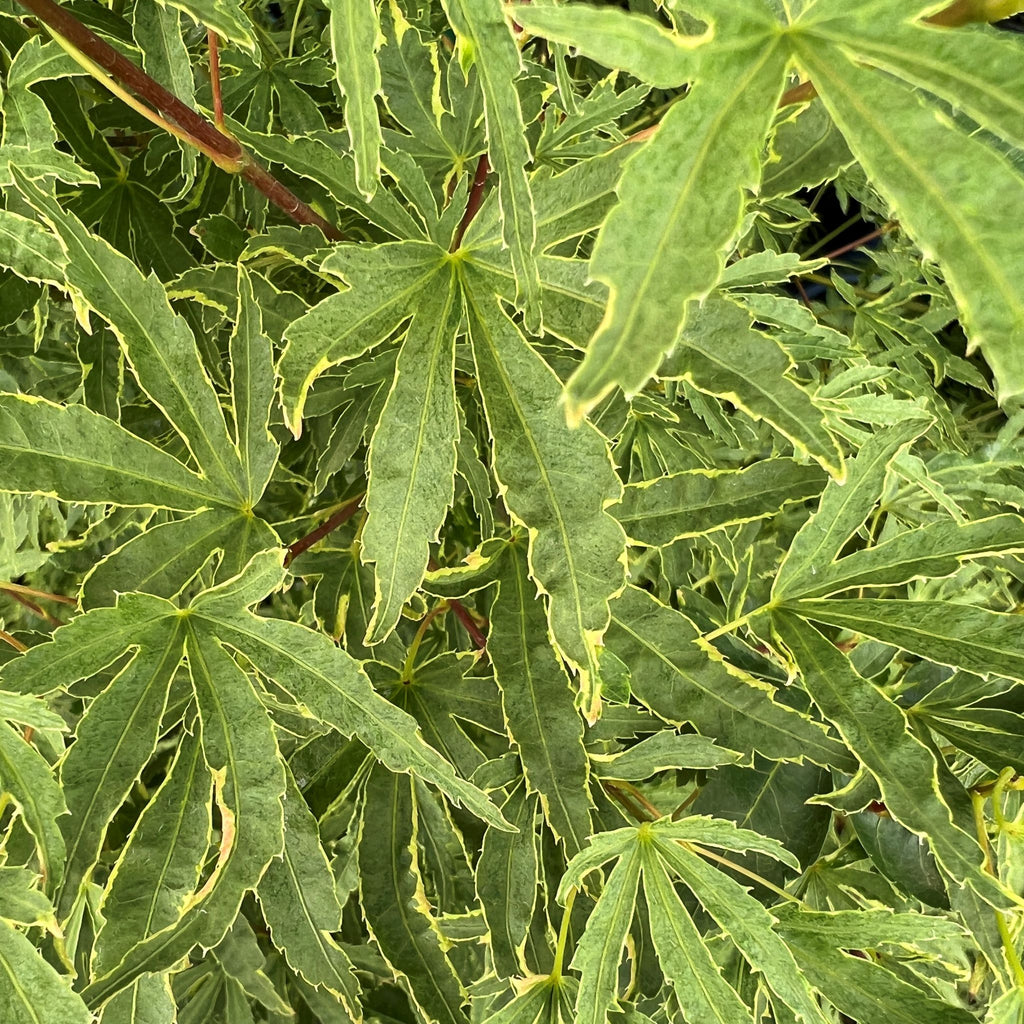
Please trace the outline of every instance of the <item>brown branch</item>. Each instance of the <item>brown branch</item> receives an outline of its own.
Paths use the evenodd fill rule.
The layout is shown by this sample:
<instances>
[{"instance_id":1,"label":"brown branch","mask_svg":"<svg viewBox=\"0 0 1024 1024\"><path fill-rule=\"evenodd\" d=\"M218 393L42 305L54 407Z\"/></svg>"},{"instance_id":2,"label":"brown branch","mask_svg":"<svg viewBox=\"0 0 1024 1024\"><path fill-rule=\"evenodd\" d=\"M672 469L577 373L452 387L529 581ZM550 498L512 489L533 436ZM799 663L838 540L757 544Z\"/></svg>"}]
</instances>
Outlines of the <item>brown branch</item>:
<instances>
[{"instance_id":1,"label":"brown branch","mask_svg":"<svg viewBox=\"0 0 1024 1024\"><path fill-rule=\"evenodd\" d=\"M327 519L324 523L289 546L284 563L286 567L296 558L344 523L355 514L364 499L364 494L360 496L342 507Z\"/></svg>"},{"instance_id":2,"label":"brown branch","mask_svg":"<svg viewBox=\"0 0 1024 1024\"><path fill-rule=\"evenodd\" d=\"M833 260L848 253L856 250L871 241L893 230L898 226L898 222L887 222L887 223L858 239L832 251L821 257L828 260Z\"/></svg>"},{"instance_id":3,"label":"brown branch","mask_svg":"<svg viewBox=\"0 0 1024 1024\"><path fill-rule=\"evenodd\" d=\"M330 240L342 240L340 232L252 159L234 139L187 105L117 51L66 10L51 0L19 0L20 4L116 81L126 86L163 119L177 127L191 144L199 149L225 171L239 174L257 188L297 223L316 225Z\"/></svg>"},{"instance_id":4,"label":"brown branch","mask_svg":"<svg viewBox=\"0 0 1024 1024\"><path fill-rule=\"evenodd\" d=\"M7 643L16 650L22 653L26 652L28 647L9 633L1 629L0 630L0 641L3 641Z\"/></svg>"},{"instance_id":5,"label":"brown branch","mask_svg":"<svg viewBox=\"0 0 1024 1024\"><path fill-rule=\"evenodd\" d=\"M450 251L454 252L459 249L466 231L478 212L483 200L483 193L490 168L488 156L485 152L479 159L471 189L468 197L465 211L452 243Z\"/></svg>"},{"instance_id":6,"label":"brown branch","mask_svg":"<svg viewBox=\"0 0 1024 1024\"><path fill-rule=\"evenodd\" d=\"M2 582L0 585L0 590L15 593L66 604L72 607L77 607L77 601L72 598L9 582Z\"/></svg>"}]
</instances>

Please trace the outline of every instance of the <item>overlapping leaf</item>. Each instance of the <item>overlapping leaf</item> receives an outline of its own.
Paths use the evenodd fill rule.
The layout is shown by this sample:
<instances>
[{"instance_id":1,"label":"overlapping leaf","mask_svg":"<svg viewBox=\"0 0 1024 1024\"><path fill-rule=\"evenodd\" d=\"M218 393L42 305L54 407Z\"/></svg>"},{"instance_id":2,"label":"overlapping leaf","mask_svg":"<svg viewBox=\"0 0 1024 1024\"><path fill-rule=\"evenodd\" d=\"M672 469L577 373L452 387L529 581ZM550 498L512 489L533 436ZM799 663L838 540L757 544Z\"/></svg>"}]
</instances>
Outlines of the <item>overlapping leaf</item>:
<instances>
[{"instance_id":1,"label":"overlapping leaf","mask_svg":"<svg viewBox=\"0 0 1024 1024\"><path fill-rule=\"evenodd\" d=\"M242 652L263 675L284 681L300 705L345 733L356 733L395 771L418 771L500 827L506 827L498 811L478 790L455 776L450 766L420 739L409 717L375 694L355 662L322 637L294 623L261 619L244 610L281 583L280 553L272 551L256 558L243 574L197 596L184 612L162 599L141 594L122 598L116 607L93 610L57 633L55 641L8 665L1 676L4 687L21 693L42 693L92 675L132 650L135 656L99 697L85 717L66 776L71 814L66 828L70 847L63 908L75 905L80 887L95 870L105 829L154 751L163 706L177 665L186 657L199 719L207 778L212 778L221 819L221 838L216 866L201 887L177 905L178 917L163 928L142 935L90 983L85 996L93 1005L101 1004L145 973L167 969L197 941L213 946L233 923L243 893L255 887L273 857L280 855L284 836L281 803L286 783L272 723L253 681L230 655L227 645ZM114 872L109 899L117 902L117 880L127 867ZM206 853L206 842L191 869L197 874Z\"/></svg>"}]
</instances>

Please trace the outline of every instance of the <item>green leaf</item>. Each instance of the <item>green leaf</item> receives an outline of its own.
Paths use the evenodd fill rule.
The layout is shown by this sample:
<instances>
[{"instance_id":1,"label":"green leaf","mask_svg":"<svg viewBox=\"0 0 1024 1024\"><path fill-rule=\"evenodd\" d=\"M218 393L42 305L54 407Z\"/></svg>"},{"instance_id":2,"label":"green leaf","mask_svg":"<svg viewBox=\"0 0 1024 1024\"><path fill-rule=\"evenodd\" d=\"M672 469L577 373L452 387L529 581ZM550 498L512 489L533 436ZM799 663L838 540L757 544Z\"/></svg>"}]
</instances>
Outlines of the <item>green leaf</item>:
<instances>
[{"instance_id":1,"label":"green leaf","mask_svg":"<svg viewBox=\"0 0 1024 1024\"><path fill-rule=\"evenodd\" d=\"M436 542L447 511L454 497L457 440L459 435L454 378L455 335L462 315L461 299L451 275L440 272L427 286L399 353L394 381L370 443L366 505L368 516L362 535L363 558L375 563L376 590L373 616L367 628L366 644L377 644L386 638L398 622L402 607L421 583L429 558L429 545Z\"/></svg>"},{"instance_id":2,"label":"green leaf","mask_svg":"<svg viewBox=\"0 0 1024 1024\"><path fill-rule=\"evenodd\" d=\"M8 794L22 821L35 843L39 866L47 890L52 892L60 883L63 876L66 847L58 819L67 813L65 798L53 777L50 766L39 752L5 722L0 722L0 783L3 793Z\"/></svg>"},{"instance_id":3,"label":"green leaf","mask_svg":"<svg viewBox=\"0 0 1024 1024\"><path fill-rule=\"evenodd\" d=\"M243 652L264 676L278 681L301 706L344 735L356 735L394 772L414 772L483 819L501 828L508 827L493 804L475 787L456 776L450 765L422 740L412 718L375 693L358 663L324 636L293 622L258 617L250 613L229 614L201 596L192 604L196 615L204 618L222 641Z\"/></svg>"},{"instance_id":4,"label":"green leaf","mask_svg":"<svg viewBox=\"0 0 1024 1024\"><path fill-rule=\"evenodd\" d=\"M94 310L110 324L146 392L178 431L210 486L227 501L241 500L240 466L233 454L217 396L198 355L194 337L186 322L172 312L163 287L155 276L144 277L134 264L103 240L87 232L79 220L27 181L18 183L21 191L54 230L67 254L68 264L65 285L75 298L77 311L84 324L88 309Z\"/></svg>"},{"instance_id":5,"label":"green leaf","mask_svg":"<svg viewBox=\"0 0 1024 1024\"><path fill-rule=\"evenodd\" d=\"M135 536L95 565L84 580L81 601L86 608L114 604L117 594L136 591L168 598L175 597L195 574L212 556L221 558L216 573L218 579L230 578L240 572L255 553L277 546L281 541L264 520L240 512L216 509L149 527Z\"/></svg>"},{"instance_id":6,"label":"green leaf","mask_svg":"<svg viewBox=\"0 0 1024 1024\"><path fill-rule=\"evenodd\" d=\"M517 784L502 807L503 816L520 831L511 833L489 828L484 836L476 872L476 890L488 928L490 952L499 978L524 974L522 950L534 912L538 883L538 864L537 841L534 826L537 810L537 799L527 792L526 784Z\"/></svg>"},{"instance_id":7,"label":"green leaf","mask_svg":"<svg viewBox=\"0 0 1024 1024\"><path fill-rule=\"evenodd\" d=\"M379 766L372 769L366 783L359 846L360 868L360 898L370 931L385 960L394 967L413 1003L427 1020L445 1024L465 1024L466 1017L461 1008L466 995L442 944L441 937L424 895L417 854L414 799L411 779L389 773Z\"/></svg>"},{"instance_id":8,"label":"green leaf","mask_svg":"<svg viewBox=\"0 0 1024 1024\"><path fill-rule=\"evenodd\" d=\"M619 504L612 510L632 541L652 547L662 547L682 538L699 536L713 531L772 516L789 503L805 500L821 492L823 477L819 469L786 459L775 458L760 461L740 470L706 469L684 471L628 485Z\"/></svg>"},{"instance_id":9,"label":"green leaf","mask_svg":"<svg viewBox=\"0 0 1024 1024\"><path fill-rule=\"evenodd\" d=\"M659 837L657 847L658 855L676 871L707 912L718 924L748 962L752 970L761 974L773 995L804 1021L825 1024L827 1019L817 1005L811 988L786 945L773 928L775 919L762 904L751 896L743 886L701 858L697 852Z\"/></svg>"},{"instance_id":10,"label":"green leaf","mask_svg":"<svg viewBox=\"0 0 1024 1024\"><path fill-rule=\"evenodd\" d=\"M788 908L780 908L780 930L799 958L807 979L844 1013L868 1024L911 1024L925 1020L948 1024L968 1024L975 1017L965 1008L940 1001L929 992L887 970L872 958L849 955L845 950L874 948L892 934L894 918L908 919L912 915L895 915L882 911L861 910L834 915L835 921L828 920L830 915L805 912L788 912ZM913 924L903 932L905 942L914 943L929 928L936 929L935 918L920 918L921 926ZM864 925L878 925L873 938L866 935ZM852 926L852 932L845 929L839 921Z\"/></svg>"},{"instance_id":11,"label":"green leaf","mask_svg":"<svg viewBox=\"0 0 1024 1024\"><path fill-rule=\"evenodd\" d=\"M516 281L516 305L524 310L528 330L537 331L541 322L538 274L535 255L536 231L533 204L525 168L531 159L520 101L514 83L523 68L519 52L500 7L485 0L442 0L442 5L455 32L463 57L475 67L483 94L490 166L497 172L503 243L508 248Z\"/></svg>"},{"instance_id":12,"label":"green leaf","mask_svg":"<svg viewBox=\"0 0 1024 1024\"><path fill-rule=\"evenodd\" d=\"M97 864L106 831L115 812L122 805L155 750L173 676L182 657L183 636L174 622L164 621L155 631L136 637L142 648L91 702L76 728L75 741L61 765L60 778L70 817L62 822L67 848L67 869L56 903L59 919L66 919Z\"/></svg>"},{"instance_id":13,"label":"green leaf","mask_svg":"<svg viewBox=\"0 0 1024 1024\"><path fill-rule=\"evenodd\" d=\"M610 755L590 755L597 775L603 778L633 781L645 780L658 772L680 768L708 769L736 762L740 755L722 749L705 737L696 735L679 735L666 731L652 735L621 753Z\"/></svg>"},{"instance_id":14,"label":"green leaf","mask_svg":"<svg viewBox=\"0 0 1024 1024\"><path fill-rule=\"evenodd\" d=\"M815 621L861 633L938 663L986 674L992 673L1024 680L1024 645L1021 641L1019 616L945 601L920 601L893 599L831 600L801 600L788 606L794 613Z\"/></svg>"},{"instance_id":15,"label":"green leaf","mask_svg":"<svg viewBox=\"0 0 1024 1024\"><path fill-rule=\"evenodd\" d=\"M641 845L633 842L611 871L576 949L571 966L580 972L580 986L575 1008L579 1024L605 1024L609 1010L615 1005L618 989L619 966L630 923L634 913L641 866Z\"/></svg>"},{"instance_id":16,"label":"green leaf","mask_svg":"<svg viewBox=\"0 0 1024 1024\"><path fill-rule=\"evenodd\" d=\"M790 441L799 454L809 455L837 479L842 479L842 451L826 425L824 413L816 407L804 389L784 376L793 364L777 342L750 327L750 315L728 299L712 298L691 314L681 335L679 345L663 371L662 376L684 379L703 392L725 399L756 420L764 420Z\"/></svg>"},{"instance_id":17,"label":"green leaf","mask_svg":"<svg viewBox=\"0 0 1024 1024\"><path fill-rule=\"evenodd\" d=\"M324 269L343 277L349 285L347 290L329 297L293 323L285 333L286 347L280 360L281 392L286 422L294 434L298 435L307 393L315 378L333 365L360 355L384 340L411 315L413 302L436 273L443 253L430 243L398 242L367 248L354 246L338 248L324 264Z\"/></svg>"},{"instance_id":18,"label":"green leaf","mask_svg":"<svg viewBox=\"0 0 1024 1024\"><path fill-rule=\"evenodd\" d=\"M502 705L508 733L518 752L529 791L538 793L545 818L555 836L562 842L567 856L572 857L581 849L591 832L588 761L583 744L583 721L574 704L568 678L546 638L546 619L541 599L528 579L525 552L521 541L512 544L499 579L498 592L491 606L488 649L502 697Z\"/></svg>"},{"instance_id":19,"label":"green leaf","mask_svg":"<svg viewBox=\"0 0 1024 1024\"><path fill-rule=\"evenodd\" d=\"M211 842L211 807L214 779L205 765L198 729L186 729L164 780L141 814L107 883L102 904L106 922L97 939L94 971L99 976L117 966L130 950L142 941L174 925L181 918L199 884L201 871Z\"/></svg>"},{"instance_id":20,"label":"green leaf","mask_svg":"<svg viewBox=\"0 0 1024 1024\"><path fill-rule=\"evenodd\" d=\"M628 395L636 393L656 372L663 356L671 349L685 323L688 302L705 298L714 286L724 266L724 255L740 229L746 188L755 188L760 177L758 158L782 84L787 57L780 44L760 26L741 25L735 33L721 23L714 56L705 56L690 95L667 112L654 136L628 161L618 188L619 202L601 228L591 262L591 275L608 286L610 294L607 311L581 365L567 384L569 418L577 422L618 384ZM636 259L638 240L644 246L644 257Z\"/></svg>"},{"instance_id":21,"label":"green leaf","mask_svg":"<svg viewBox=\"0 0 1024 1024\"><path fill-rule=\"evenodd\" d=\"M0 869L0 919L13 924L45 927L52 931L56 925L53 907L49 899L37 886L40 877L30 869L5 866Z\"/></svg>"},{"instance_id":22,"label":"green leaf","mask_svg":"<svg viewBox=\"0 0 1024 1024\"><path fill-rule=\"evenodd\" d=\"M752 1021L753 1017L734 989L726 982L709 952L708 947L678 895L666 866L653 844L645 844L642 848L644 893L650 912L649 916L651 935L665 974L673 987L681 1009L687 1020L697 1024L729 1024Z\"/></svg>"},{"instance_id":23,"label":"green leaf","mask_svg":"<svg viewBox=\"0 0 1024 1024\"><path fill-rule=\"evenodd\" d=\"M204 24L221 35L227 40L255 54L257 45L250 20L243 10L241 0L158 0L163 4L176 8L187 14L196 22Z\"/></svg>"},{"instance_id":24,"label":"green leaf","mask_svg":"<svg viewBox=\"0 0 1024 1024\"><path fill-rule=\"evenodd\" d=\"M59 287L64 279L67 263L67 258L58 241L36 221L19 215L8 210L0 211L0 264L11 269L23 279Z\"/></svg>"},{"instance_id":25,"label":"green leaf","mask_svg":"<svg viewBox=\"0 0 1024 1024\"><path fill-rule=\"evenodd\" d=\"M944 521L933 523L893 536L873 547L854 552L815 574L813 585L802 587L800 593L801 598L817 597L856 587L883 587L896 586L921 578L947 577L953 575L965 560L1018 552L1024 548L1024 521L1014 515L1001 515L964 523Z\"/></svg>"},{"instance_id":26,"label":"green leaf","mask_svg":"<svg viewBox=\"0 0 1024 1024\"><path fill-rule=\"evenodd\" d=\"M13 1024L37 1024L44 1020L49 1024L90 1024L92 1017L82 999L72 991L69 984L42 957L29 940L4 921L0 920L0 1012L4 1021Z\"/></svg>"},{"instance_id":27,"label":"green leaf","mask_svg":"<svg viewBox=\"0 0 1024 1024\"><path fill-rule=\"evenodd\" d=\"M402 239L424 238L424 227L391 192L379 188L369 202L357 186L355 168L351 159L338 151L338 144L330 133L317 137L301 135L261 134L233 121L228 126L242 144L267 161L283 165L296 174L318 183L342 206L353 210L395 238Z\"/></svg>"},{"instance_id":28,"label":"green leaf","mask_svg":"<svg viewBox=\"0 0 1024 1024\"><path fill-rule=\"evenodd\" d=\"M3 489L23 493L57 496L69 501L190 510L227 504L219 489L153 445L134 436L109 419L80 406L63 407L29 396L0 395L0 451L4 459Z\"/></svg>"},{"instance_id":29,"label":"green leaf","mask_svg":"<svg viewBox=\"0 0 1024 1024\"><path fill-rule=\"evenodd\" d=\"M467 292L467 308L474 358L494 448L495 470L511 515L528 529L530 575L548 597L548 626L557 648L580 673L585 714L593 715L596 694L595 651L609 622L608 602L624 583L623 557L625 539L621 528L605 509L622 495L602 436L589 425L577 434L570 434L558 409L560 383L493 298L486 306L473 291ZM572 488L561 483L572 480Z\"/></svg>"},{"instance_id":30,"label":"green leaf","mask_svg":"<svg viewBox=\"0 0 1024 1024\"><path fill-rule=\"evenodd\" d=\"M190 896L177 923L140 940L113 969L98 976L82 993L87 1003L96 1007L143 974L169 968L198 941L209 948L218 944L236 919L244 894L254 889L272 859L280 854L283 842L283 821L281 802L284 791L284 771L271 723L251 681L216 640L191 624L191 616L185 628L189 670L196 699L204 759L214 781L215 798L220 814L220 842L216 865L201 889Z\"/></svg>"},{"instance_id":31,"label":"green leaf","mask_svg":"<svg viewBox=\"0 0 1024 1024\"><path fill-rule=\"evenodd\" d=\"M245 487L243 511L250 510L262 496L277 462L279 448L269 429L271 410L275 396L275 379L272 344L263 332L261 311L254 298L252 279L241 264L238 271L238 302L236 324L231 337L229 352L232 370L231 388L232 408L235 427L235 441Z\"/></svg>"},{"instance_id":32,"label":"green leaf","mask_svg":"<svg viewBox=\"0 0 1024 1024\"><path fill-rule=\"evenodd\" d=\"M842 47L822 46L820 40L795 38L795 51L854 153L878 188L889 198L896 216L926 254L939 261L963 315L971 349L980 348L995 374L1001 402L1024 392L1024 365L1018 353L1024 322L1024 301L1016 284L1024 270L1021 253L1005 234L1006 218L1024 210L1024 179L1011 163L982 140L955 127L900 82L861 67ZM986 198L995 192L1001 196L997 207Z\"/></svg>"},{"instance_id":33,"label":"green leaf","mask_svg":"<svg viewBox=\"0 0 1024 1024\"><path fill-rule=\"evenodd\" d=\"M283 952L290 965L312 985L320 986L341 999L350 1015L358 1016L358 984L349 958L329 933L340 930L342 911L335 888L335 879L321 842L317 824L289 770L284 798L284 846L281 859L272 860L258 887L259 901L275 946Z\"/></svg>"},{"instance_id":34,"label":"green leaf","mask_svg":"<svg viewBox=\"0 0 1024 1024\"><path fill-rule=\"evenodd\" d=\"M847 464L845 482L830 481L823 494L817 510L798 532L777 572L772 591L773 601L801 595L804 587L814 587L818 572L827 572L849 540L865 522L882 492L888 469L894 458L926 430L930 424L920 420L909 420L881 429L863 446L856 458Z\"/></svg>"},{"instance_id":35,"label":"green leaf","mask_svg":"<svg viewBox=\"0 0 1024 1024\"><path fill-rule=\"evenodd\" d=\"M828 736L822 727L805 716L775 701L773 689L726 664L717 653L696 646L699 632L689 619L634 587L630 587L612 604L613 618L606 646L630 667L632 692L637 699L667 721L677 725L691 721L698 731L728 749L746 753L756 750L767 757L798 760L803 758L849 771L856 765L844 746Z\"/></svg>"},{"instance_id":36,"label":"green leaf","mask_svg":"<svg viewBox=\"0 0 1024 1024\"><path fill-rule=\"evenodd\" d=\"M937 860L955 880L970 885L980 896L997 906L1006 906L1013 898L983 867L981 851L974 837L955 818L940 789L934 753L910 732L905 713L869 681L860 676L849 661L814 628L802 623L790 613L780 611L773 615L773 627L801 669L802 683L822 711L836 726L847 743L878 783L887 809L896 820L927 841Z\"/></svg>"},{"instance_id":37,"label":"green leaf","mask_svg":"<svg viewBox=\"0 0 1024 1024\"><path fill-rule=\"evenodd\" d=\"M355 160L357 188L367 199L371 199L378 186L380 174L381 129L377 112L376 97L381 92L381 76L375 53L384 41L374 0L328 0L330 15L330 37L337 81L345 97L344 117Z\"/></svg>"},{"instance_id":38,"label":"green leaf","mask_svg":"<svg viewBox=\"0 0 1024 1024\"><path fill-rule=\"evenodd\" d=\"M700 36L688 36L668 31L652 18L611 7L598 7L583 3L561 4L531 3L528 10L518 3L513 10L515 18L529 33L571 46L580 53L608 67L624 70L659 89L678 88L694 77L698 61L692 52L711 38L710 32Z\"/></svg>"}]
</instances>

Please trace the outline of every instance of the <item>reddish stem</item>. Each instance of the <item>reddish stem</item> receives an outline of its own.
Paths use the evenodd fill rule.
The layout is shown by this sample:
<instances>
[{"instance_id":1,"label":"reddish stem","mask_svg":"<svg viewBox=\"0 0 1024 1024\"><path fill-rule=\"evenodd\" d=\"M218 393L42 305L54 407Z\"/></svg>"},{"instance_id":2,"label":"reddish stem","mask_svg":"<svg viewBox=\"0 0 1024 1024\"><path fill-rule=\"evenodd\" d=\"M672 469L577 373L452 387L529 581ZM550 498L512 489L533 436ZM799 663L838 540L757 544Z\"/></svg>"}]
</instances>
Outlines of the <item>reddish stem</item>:
<instances>
[{"instance_id":1,"label":"reddish stem","mask_svg":"<svg viewBox=\"0 0 1024 1024\"><path fill-rule=\"evenodd\" d=\"M456 232L450 251L455 252L460 248L466 231L478 212L482 203L485 185L490 168L488 156L485 152L479 159L463 217Z\"/></svg>"},{"instance_id":2,"label":"reddish stem","mask_svg":"<svg viewBox=\"0 0 1024 1024\"><path fill-rule=\"evenodd\" d=\"M230 160L240 160L242 153L241 147L235 140L224 135L213 125L131 62L67 11L51 0L18 0L21 4L111 75L130 88L152 108L210 149Z\"/></svg>"},{"instance_id":3,"label":"reddish stem","mask_svg":"<svg viewBox=\"0 0 1024 1024\"><path fill-rule=\"evenodd\" d=\"M780 99L778 106L782 107L811 100L817 95L816 90L812 82L804 81L786 91Z\"/></svg>"},{"instance_id":4,"label":"reddish stem","mask_svg":"<svg viewBox=\"0 0 1024 1024\"><path fill-rule=\"evenodd\" d=\"M212 30L208 30L208 43L212 97L215 125L221 132L225 131L219 59L219 36Z\"/></svg>"},{"instance_id":5,"label":"reddish stem","mask_svg":"<svg viewBox=\"0 0 1024 1024\"><path fill-rule=\"evenodd\" d=\"M289 546L284 565L288 566L293 560L344 523L357 511L365 497L361 495L331 515L324 523Z\"/></svg>"},{"instance_id":6,"label":"reddish stem","mask_svg":"<svg viewBox=\"0 0 1024 1024\"><path fill-rule=\"evenodd\" d=\"M296 223L313 225L319 228L326 238L333 241L342 241L345 237L338 229L301 200L267 170L244 154L240 175L257 189Z\"/></svg>"},{"instance_id":7,"label":"reddish stem","mask_svg":"<svg viewBox=\"0 0 1024 1024\"><path fill-rule=\"evenodd\" d=\"M833 260L859 248L871 241L891 231L897 226L897 222L889 222L858 239L826 254L823 258L829 260Z\"/></svg>"},{"instance_id":8,"label":"reddish stem","mask_svg":"<svg viewBox=\"0 0 1024 1024\"><path fill-rule=\"evenodd\" d=\"M316 225L330 240L341 240L341 233L247 155L237 141L184 103L52 0L18 0L23 6L116 80L129 88L155 112L175 125L188 136L190 141L225 170L239 173L298 223Z\"/></svg>"},{"instance_id":9,"label":"reddish stem","mask_svg":"<svg viewBox=\"0 0 1024 1024\"><path fill-rule=\"evenodd\" d=\"M446 599L450 608L466 629L472 639L480 650L486 650L486 637L470 613L461 602L453 598ZM429 558L428 563L428 571L435 571L440 567L435 559ZM484 626L489 625L484 619Z\"/></svg>"},{"instance_id":10,"label":"reddish stem","mask_svg":"<svg viewBox=\"0 0 1024 1024\"><path fill-rule=\"evenodd\" d=\"M486 637L477 624L470 613L461 602L455 599L448 599L448 604L451 610L460 621L475 644L482 651L486 649Z\"/></svg>"}]
</instances>

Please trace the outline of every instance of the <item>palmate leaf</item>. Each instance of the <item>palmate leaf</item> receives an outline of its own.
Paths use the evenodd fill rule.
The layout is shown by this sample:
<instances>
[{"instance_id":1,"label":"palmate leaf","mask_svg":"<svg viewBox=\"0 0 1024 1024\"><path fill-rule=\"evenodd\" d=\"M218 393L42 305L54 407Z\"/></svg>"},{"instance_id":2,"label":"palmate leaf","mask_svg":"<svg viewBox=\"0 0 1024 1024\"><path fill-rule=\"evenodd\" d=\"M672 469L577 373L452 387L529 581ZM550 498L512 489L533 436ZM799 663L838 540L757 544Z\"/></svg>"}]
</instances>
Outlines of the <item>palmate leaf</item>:
<instances>
[{"instance_id":1,"label":"palmate leaf","mask_svg":"<svg viewBox=\"0 0 1024 1024\"><path fill-rule=\"evenodd\" d=\"M582 974L576 1006L577 1020L604 1024L617 996L619 960L634 913L638 883L641 875L652 936L688 1020L711 1022L752 1019L740 998L720 974L690 916L674 890L673 877L680 877L754 970L762 973L774 999L807 1021L826 1021L801 970L774 929L775 919L743 887L700 855L704 846L739 852L756 851L796 865L780 843L716 818L690 817L674 821L665 819L600 835L571 862L559 886L559 901L590 872L617 857L571 963Z\"/></svg>"},{"instance_id":2,"label":"palmate leaf","mask_svg":"<svg viewBox=\"0 0 1024 1024\"><path fill-rule=\"evenodd\" d=\"M542 35L550 23L553 38L650 81L692 81L692 95L664 118L655 137L632 160L619 188L620 203L601 231L593 259L593 275L610 286L609 310L583 365L569 384L570 412L581 416L616 384L633 393L654 373L686 320L686 303L710 292L722 268L715 258L737 230L742 188L758 184L754 160L769 126L765 119L792 55L809 73L852 150L918 242L941 261L967 321L973 345L981 348L995 371L1001 396L1011 397L1024 390L1024 374L1013 351L1024 317L1015 281L1017 255L1006 248L1004 225L1007 204L1018 210L1024 200L1024 177L984 142L935 115L912 90L921 87L969 112L981 125L1010 140L1020 141L1019 46L1012 42L911 24L912 4L902 21L885 4L850 7L834 1L784 12L797 32L785 34L767 5L691 4L714 24L713 36L677 36L680 73L671 74L671 44L665 33L640 17L621 16L583 5L523 12L523 24ZM693 246L693 218L677 221L687 202L699 203L703 244ZM637 261L630 243L635 236L656 240L649 257ZM1005 197L998 211L983 198L994 191ZM897 82L863 67L884 68ZM635 337L651 338L638 354Z\"/></svg>"},{"instance_id":3,"label":"palmate leaf","mask_svg":"<svg viewBox=\"0 0 1024 1024\"><path fill-rule=\"evenodd\" d=\"M301 420L308 390L315 378L331 366L362 354L386 339L411 315L419 298L439 269L444 254L434 244L408 241L370 247L340 246L323 264L321 269L342 278L349 286L346 290L328 297L289 327L285 335L287 344L280 361L281 395L287 425L297 437L301 430Z\"/></svg>"},{"instance_id":4,"label":"palmate leaf","mask_svg":"<svg viewBox=\"0 0 1024 1024\"><path fill-rule=\"evenodd\" d=\"M256 886L272 858L280 854L283 840L282 798L286 782L270 717L249 676L238 665L226 645L240 651L261 673L284 682L303 705L344 732L355 732L395 770L419 770L480 811L493 825L508 828L497 810L476 788L457 779L448 764L419 739L413 721L373 692L356 663L325 638L292 622L259 619L243 610L281 584L280 551L271 551L253 561L245 573L197 596L183 612L161 598L137 594L121 598L117 606L91 611L57 632L55 640L6 665L0 680L6 688L26 693L41 692L88 677L133 649L140 652L95 701L95 712L83 717L67 780L73 809L67 831L71 839L66 905L74 905L78 887L94 870L107 824L152 754L167 692L177 665L187 656L201 732L207 791L212 777L221 818L221 843L214 871L179 909L178 919L137 936L136 943L94 978L84 992L90 1005L100 1005L144 974L168 969L197 941L214 946L234 921L243 894ZM200 860L191 867L197 876L207 849L204 841Z\"/></svg>"},{"instance_id":5,"label":"palmate leaf","mask_svg":"<svg viewBox=\"0 0 1024 1024\"><path fill-rule=\"evenodd\" d=\"M567 385L569 417L576 422L617 384L632 395L655 373L662 358L676 343L690 301L704 298L714 286L724 266L723 256L739 229L743 207L742 189L756 187L759 176L758 156L770 124L770 111L781 89L788 56L772 28L768 5L748 4L743 18L724 18L715 25L714 42L703 46L690 96L665 114L655 135L628 163L618 189L619 200L600 232L591 263L591 274L610 288L609 307L584 360ZM694 57L684 48L681 62L683 78L690 75ZM637 259L635 242L642 237L649 257Z\"/></svg>"},{"instance_id":6,"label":"palmate leaf","mask_svg":"<svg viewBox=\"0 0 1024 1024\"><path fill-rule=\"evenodd\" d=\"M878 783L887 809L896 820L927 841L937 860L955 880L969 885L983 898L997 906L1011 905L1014 898L984 867L982 853L975 838L956 819L939 786L938 770L933 752L910 732L905 713L869 681L860 676L847 658L814 629L789 612L780 611L773 614L772 627L801 670L803 684L825 716L833 722L849 746Z\"/></svg>"},{"instance_id":7,"label":"palmate leaf","mask_svg":"<svg viewBox=\"0 0 1024 1024\"><path fill-rule=\"evenodd\" d=\"M235 436L230 436L220 400L202 364L193 334L186 322L172 311L163 288L155 277L146 278L133 264L32 184L22 181L20 186L54 232L52 236L8 216L6 262L17 272L35 278L42 274L70 292L83 319L93 309L108 322L140 384L183 439L195 463L194 469L84 406L59 406L30 396L0 395L0 443L8 469L0 486L15 491L52 494L65 500L162 508L199 514L137 535L96 566L83 595L87 604L110 603L115 591L139 590L165 596L175 595L217 548L227 553L220 567L221 579L238 572L255 552L277 544L274 530L251 514L277 462L278 448L268 429L274 386L271 342L262 332L261 317L246 270L238 270L236 324L229 347L232 360L231 402Z\"/></svg>"},{"instance_id":8,"label":"palmate leaf","mask_svg":"<svg viewBox=\"0 0 1024 1024\"><path fill-rule=\"evenodd\" d=\"M201 473L218 492L241 501L243 481L239 460L232 450L217 395L200 360L193 334L184 320L172 312L162 285L154 276L145 278L133 263L103 240L87 232L79 221L28 181L19 182L20 189L54 231L66 253L65 282L81 319L91 309L108 321L117 336L141 384L181 436L200 469Z\"/></svg>"}]
</instances>

